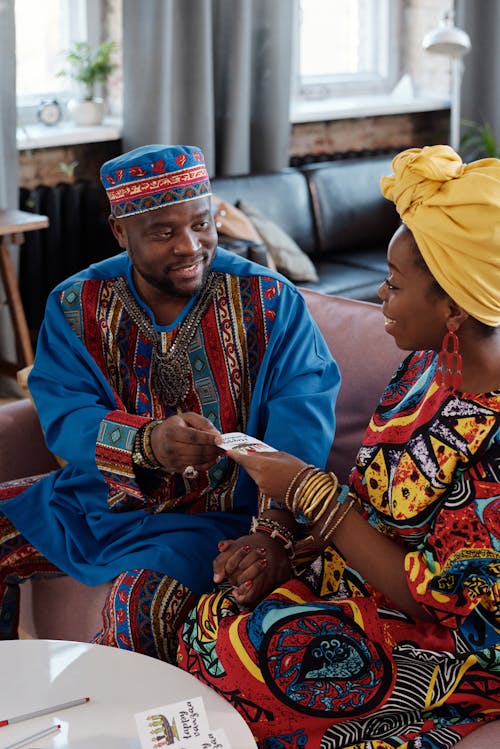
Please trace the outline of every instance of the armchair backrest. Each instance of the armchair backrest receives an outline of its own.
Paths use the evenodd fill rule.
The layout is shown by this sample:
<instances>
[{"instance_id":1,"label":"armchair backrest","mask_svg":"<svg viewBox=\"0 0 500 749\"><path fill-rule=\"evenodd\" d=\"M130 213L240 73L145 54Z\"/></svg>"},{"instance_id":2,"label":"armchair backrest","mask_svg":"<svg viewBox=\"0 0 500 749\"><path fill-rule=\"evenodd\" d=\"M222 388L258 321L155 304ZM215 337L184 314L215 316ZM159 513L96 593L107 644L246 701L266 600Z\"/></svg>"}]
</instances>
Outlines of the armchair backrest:
<instances>
[{"instance_id":1,"label":"armchair backrest","mask_svg":"<svg viewBox=\"0 0 500 749\"><path fill-rule=\"evenodd\" d=\"M334 470L342 481L346 481L370 418L393 372L405 356L405 352L398 349L392 337L385 332L380 305L323 294L305 289L300 289L309 309L340 368L342 381L336 409L336 433L329 459L329 467Z\"/></svg>"}]
</instances>

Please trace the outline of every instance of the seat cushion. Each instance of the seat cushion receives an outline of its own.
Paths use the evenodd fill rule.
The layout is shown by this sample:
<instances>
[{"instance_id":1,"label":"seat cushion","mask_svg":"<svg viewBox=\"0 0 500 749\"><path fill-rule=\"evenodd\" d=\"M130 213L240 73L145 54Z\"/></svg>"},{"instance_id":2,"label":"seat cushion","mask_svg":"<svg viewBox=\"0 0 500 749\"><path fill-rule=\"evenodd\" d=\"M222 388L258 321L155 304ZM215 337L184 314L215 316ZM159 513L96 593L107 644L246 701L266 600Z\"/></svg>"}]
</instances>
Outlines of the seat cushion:
<instances>
[{"instance_id":1,"label":"seat cushion","mask_svg":"<svg viewBox=\"0 0 500 749\"><path fill-rule=\"evenodd\" d=\"M356 267L364 268L372 270L379 274L381 282L388 272L387 257L387 246L375 247L371 249L359 250L349 253L335 254L335 261Z\"/></svg>"},{"instance_id":2,"label":"seat cushion","mask_svg":"<svg viewBox=\"0 0 500 749\"><path fill-rule=\"evenodd\" d=\"M58 467L56 461L45 445L43 435L37 413L31 399L23 398L0 406L0 481L6 481L44 473L51 471Z\"/></svg>"},{"instance_id":3,"label":"seat cushion","mask_svg":"<svg viewBox=\"0 0 500 749\"><path fill-rule=\"evenodd\" d=\"M320 280L315 283L300 283L301 287L313 290L324 294L341 296L347 298L373 302L378 303L377 291L384 276L379 272L365 268L324 259L314 263Z\"/></svg>"}]
</instances>

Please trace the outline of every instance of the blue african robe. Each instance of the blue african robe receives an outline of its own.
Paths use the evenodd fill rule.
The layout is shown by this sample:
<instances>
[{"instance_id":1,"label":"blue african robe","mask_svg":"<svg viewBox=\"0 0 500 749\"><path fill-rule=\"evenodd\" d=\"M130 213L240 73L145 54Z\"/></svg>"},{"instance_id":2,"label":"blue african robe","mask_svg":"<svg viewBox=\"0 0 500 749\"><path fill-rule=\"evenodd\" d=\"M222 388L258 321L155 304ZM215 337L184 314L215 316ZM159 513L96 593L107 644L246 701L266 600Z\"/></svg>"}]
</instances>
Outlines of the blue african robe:
<instances>
[{"instance_id":1,"label":"blue african robe","mask_svg":"<svg viewBox=\"0 0 500 749\"><path fill-rule=\"evenodd\" d=\"M138 313L153 327L164 351L168 349L197 299L192 299L172 325L160 327L134 289L130 261L125 253L93 266L58 285L49 298L29 384L50 449L68 463L65 467L47 476L15 498L2 502L2 511L38 550L65 573L87 584L99 584L128 569L143 568L169 574L198 594L212 587L212 564L219 539L244 535L256 510L257 489L244 471L225 459L193 482L161 471L136 468L131 459L135 432L150 418L165 418L175 412L164 403L152 377L151 358L154 343L138 322ZM221 432L244 431L314 464L325 464L334 432L334 407L340 379L338 369L299 292L279 274L218 249L212 269L219 282L188 349L188 391L181 410L204 414Z\"/></svg>"}]
</instances>

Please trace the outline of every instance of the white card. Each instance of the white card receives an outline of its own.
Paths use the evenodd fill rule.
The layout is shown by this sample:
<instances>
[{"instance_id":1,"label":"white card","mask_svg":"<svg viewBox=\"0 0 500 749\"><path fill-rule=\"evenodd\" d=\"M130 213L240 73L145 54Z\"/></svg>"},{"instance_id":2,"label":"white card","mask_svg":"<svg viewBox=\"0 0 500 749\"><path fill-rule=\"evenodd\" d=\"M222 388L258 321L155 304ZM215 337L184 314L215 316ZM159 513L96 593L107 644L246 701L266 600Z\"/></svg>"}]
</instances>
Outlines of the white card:
<instances>
[{"instance_id":1,"label":"white card","mask_svg":"<svg viewBox=\"0 0 500 749\"><path fill-rule=\"evenodd\" d=\"M188 742L206 740L210 730L207 715L201 697L197 697L188 700L152 708L134 715L142 749L159 749L174 744L177 749L182 749L184 744L190 749L203 745L199 744L185 744Z\"/></svg>"},{"instance_id":2,"label":"white card","mask_svg":"<svg viewBox=\"0 0 500 749\"><path fill-rule=\"evenodd\" d=\"M217 446L225 450L236 450L243 453L252 452L271 452L276 451L276 449L256 438L240 432L232 432L222 434L223 442Z\"/></svg>"}]
</instances>

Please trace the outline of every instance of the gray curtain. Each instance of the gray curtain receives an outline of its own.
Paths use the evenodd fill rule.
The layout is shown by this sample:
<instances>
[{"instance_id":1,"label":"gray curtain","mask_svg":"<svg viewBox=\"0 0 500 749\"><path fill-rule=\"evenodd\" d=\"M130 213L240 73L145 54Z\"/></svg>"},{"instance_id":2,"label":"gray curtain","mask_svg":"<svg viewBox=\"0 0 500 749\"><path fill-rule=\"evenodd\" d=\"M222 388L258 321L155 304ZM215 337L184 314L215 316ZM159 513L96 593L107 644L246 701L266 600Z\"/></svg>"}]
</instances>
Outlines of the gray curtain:
<instances>
[{"instance_id":1,"label":"gray curtain","mask_svg":"<svg viewBox=\"0 0 500 749\"><path fill-rule=\"evenodd\" d=\"M462 83L461 114L463 120L469 120L482 124L491 124L496 137L497 147L500 151L500 0L458 0L456 8L456 25L467 31L471 39L471 51L463 58L464 68Z\"/></svg>"},{"instance_id":2,"label":"gray curtain","mask_svg":"<svg viewBox=\"0 0 500 749\"><path fill-rule=\"evenodd\" d=\"M289 110L294 0L150 0L140 3L135 0L123 0L124 148L130 148L149 143L183 143L199 146L204 151L210 175L229 175L276 170L288 165L290 127Z\"/></svg>"},{"instance_id":3,"label":"gray curtain","mask_svg":"<svg viewBox=\"0 0 500 749\"><path fill-rule=\"evenodd\" d=\"M0 48L2 52L0 71L0 209L17 208L18 204L18 157L16 143L16 100L15 37L14 0L0 0Z\"/></svg>"},{"instance_id":4,"label":"gray curtain","mask_svg":"<svg viewBox=\"0 0 500 749\"><path fill-rule=\"evenodd\" d=\"M18 155L16 143L16 124L17 120L16 107L15 29L14 0L0 0L0 46L1 54L0 77L0 209L14 209L18 207ZM11 320L5 305L0 308L0 356L13 362L15 355L15 344ZM12 379L1 376L0 381L0 396L9 396L17 393L17 387ZM11 247L12 258L16 268L18 263L18 247ZM0 285L0 296L3 300L5 293Z\"/></svg>"}]
</instances>

